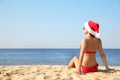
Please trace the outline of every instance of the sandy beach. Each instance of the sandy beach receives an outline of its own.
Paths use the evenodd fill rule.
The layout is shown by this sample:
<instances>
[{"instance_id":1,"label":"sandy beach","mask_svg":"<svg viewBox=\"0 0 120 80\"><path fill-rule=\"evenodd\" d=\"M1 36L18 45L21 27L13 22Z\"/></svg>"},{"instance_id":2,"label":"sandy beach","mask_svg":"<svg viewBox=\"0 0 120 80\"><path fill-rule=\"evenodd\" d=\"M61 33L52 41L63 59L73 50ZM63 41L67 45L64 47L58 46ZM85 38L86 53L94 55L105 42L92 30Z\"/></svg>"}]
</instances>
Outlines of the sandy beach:
<instances>
[{"instance_id":1,"label":"sandy beach","mask_svg":"<svg viewBox=\"0 0 120 80\"><path fill-rule=\"evenodd\" d=\"M99 71L98 72L90 73L82 75L79 75L74 72L75 71L74 68L70 70L68 69L66 65L14 65L12 66L0 66L0 80L120 80L120 66L112 66L111 68L115 69L116 72L112 73L105 72L104 67L100 66L99 69Z\"/></svg>"}]
</instances>

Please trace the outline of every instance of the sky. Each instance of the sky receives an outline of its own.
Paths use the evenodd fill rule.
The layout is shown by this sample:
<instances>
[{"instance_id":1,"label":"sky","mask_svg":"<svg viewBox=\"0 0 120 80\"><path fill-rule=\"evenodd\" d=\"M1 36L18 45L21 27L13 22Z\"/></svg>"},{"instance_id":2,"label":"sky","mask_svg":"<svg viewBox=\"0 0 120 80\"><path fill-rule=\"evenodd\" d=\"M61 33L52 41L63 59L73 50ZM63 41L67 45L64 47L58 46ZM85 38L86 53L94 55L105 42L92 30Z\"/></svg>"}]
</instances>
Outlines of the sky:
<instances>
[{"instance_id":1,"label":"sky","mask_svg":"<svg viewBox=\"0 0 120 80\"><path fill-rule=\"evenodd\" d=\"M0 48L79 48L81 41L85 36L83 33L83 27L85 22L89 20L92 20L99 23L100 25L100 31L101 35L100 37L102 41L103 47L104 48L120 48L120 36L119 38L120 32L120 0L0 0Z\"/></svg>"}]
</instances>

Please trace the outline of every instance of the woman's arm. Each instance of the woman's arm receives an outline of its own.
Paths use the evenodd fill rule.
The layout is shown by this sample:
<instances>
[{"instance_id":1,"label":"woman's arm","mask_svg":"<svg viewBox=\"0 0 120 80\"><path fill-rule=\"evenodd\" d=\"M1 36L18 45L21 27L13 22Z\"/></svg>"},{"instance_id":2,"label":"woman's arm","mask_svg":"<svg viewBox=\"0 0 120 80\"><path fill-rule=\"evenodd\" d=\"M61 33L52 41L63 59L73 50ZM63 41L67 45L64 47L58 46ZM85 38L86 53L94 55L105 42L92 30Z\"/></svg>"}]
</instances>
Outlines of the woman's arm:
<instances>
[{"instance_id":1,"label":"woman's arm","mask_svg":"<svg viewBox=\"0 0 120 80\"><path fill-rule=\"evenodd\" d=\"M101 58L106 69L107 70L109 70L108 63L107 65L106 55L104 53L101 40L99 38L99 48L98 48Z\"/></svg>"},{"instance_id":2,"label":"woman's arm","mask_svg":"<svg viewBox=\"0 0 120 80\"><path fill-rule=\"evenodd\" d=\"M106 71L110 72L111 73L117 72L113 69L110 69L108 66L106 58L106 54L105 56L102 46L102 43L100 39L98 40L100 40L99 49L100 55L102 59L104 65L106 69Z\"/></svg>"},{"instance_id":3,"label":"woman's arm","mask_svg":"<svg viewBox=\"0 0 120 80\"><path fill-rule=\"evenodd\" d=\"M80 50L79 63L78 67L77 68L77 73L80 74L81 74L81 67L83 58L85 47L86 49L86 39L83 39L81 43L81 47L82 46Z\"/></svg>"}]
</instances>

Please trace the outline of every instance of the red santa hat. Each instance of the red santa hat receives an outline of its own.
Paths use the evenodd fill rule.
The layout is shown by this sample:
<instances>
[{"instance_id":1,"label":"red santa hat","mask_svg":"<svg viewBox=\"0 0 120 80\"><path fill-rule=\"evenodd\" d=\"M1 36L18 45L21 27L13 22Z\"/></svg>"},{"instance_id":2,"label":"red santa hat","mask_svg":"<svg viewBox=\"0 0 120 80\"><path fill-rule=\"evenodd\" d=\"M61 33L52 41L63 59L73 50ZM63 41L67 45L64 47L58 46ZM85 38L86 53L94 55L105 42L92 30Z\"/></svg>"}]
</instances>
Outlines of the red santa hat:
<instances>
[{"instance_id":1,"label":"red santa hat","mask_svg":"<svg viewBox=\"0 0 120 80\"><path fill-rule=\"evenodd\" d=\"M91 21L86 22L84 25L84 26L88 31L90 33L96 37L99 38L100 37L99 28L99 24L90 20Z\"/></svg>"}]
</instances>

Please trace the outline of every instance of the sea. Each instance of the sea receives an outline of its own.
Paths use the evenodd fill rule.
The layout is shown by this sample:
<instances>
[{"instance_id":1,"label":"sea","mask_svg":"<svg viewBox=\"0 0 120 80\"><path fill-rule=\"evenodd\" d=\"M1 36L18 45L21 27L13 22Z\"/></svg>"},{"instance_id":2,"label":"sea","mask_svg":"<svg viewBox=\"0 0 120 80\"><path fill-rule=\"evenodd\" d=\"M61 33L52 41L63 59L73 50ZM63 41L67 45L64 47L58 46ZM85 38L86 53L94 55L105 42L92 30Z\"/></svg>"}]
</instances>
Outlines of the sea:
<instances>
[{"instance_id":1,"label":"sea","mask_svg":"<svg viewBox=\"0 0 120 80\"><path fill-rule=\"evenodd\" d=\"M78 56L79 58L80 50L81 49L0 49L0 65L67 65L71 59L75 56ZM120 66L120 49L104 49L105 55L106 53L107 61L109 66ZM100 56L98 50L96 54L96 59L99 65L103 66L103 64Z\"/></svg>"}]
</instances>

